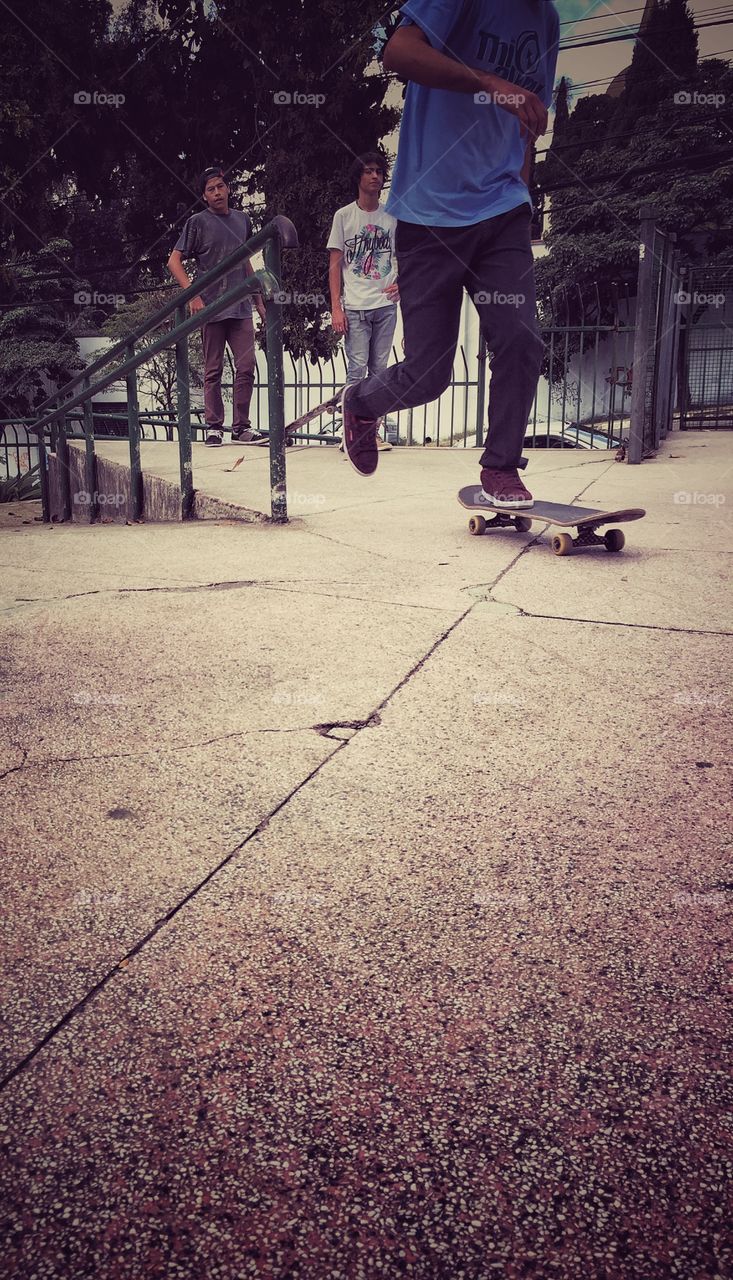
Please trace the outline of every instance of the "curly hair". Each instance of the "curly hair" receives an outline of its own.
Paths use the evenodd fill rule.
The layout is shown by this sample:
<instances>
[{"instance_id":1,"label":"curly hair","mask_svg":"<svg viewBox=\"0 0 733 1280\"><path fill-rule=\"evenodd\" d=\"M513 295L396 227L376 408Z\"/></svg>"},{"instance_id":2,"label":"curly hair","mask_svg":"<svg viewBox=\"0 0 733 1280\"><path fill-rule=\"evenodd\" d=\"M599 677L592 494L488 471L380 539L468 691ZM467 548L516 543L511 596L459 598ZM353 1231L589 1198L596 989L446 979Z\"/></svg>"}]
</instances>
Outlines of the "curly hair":
<instances>
[{"instance_id":1,"label":"curly hair","mask_svg":"<svg viewBox=\"0 0 733 1280\"><path fill-rule=\"evenodd\" d=\"M350 181L358 196L360 181L365 168L371 165L378 166L383 174L384 184L389 178L389 162L384 154L378 151L371 151L359 155L351 166L349 173Z\"/></svg>"}]
</instances>

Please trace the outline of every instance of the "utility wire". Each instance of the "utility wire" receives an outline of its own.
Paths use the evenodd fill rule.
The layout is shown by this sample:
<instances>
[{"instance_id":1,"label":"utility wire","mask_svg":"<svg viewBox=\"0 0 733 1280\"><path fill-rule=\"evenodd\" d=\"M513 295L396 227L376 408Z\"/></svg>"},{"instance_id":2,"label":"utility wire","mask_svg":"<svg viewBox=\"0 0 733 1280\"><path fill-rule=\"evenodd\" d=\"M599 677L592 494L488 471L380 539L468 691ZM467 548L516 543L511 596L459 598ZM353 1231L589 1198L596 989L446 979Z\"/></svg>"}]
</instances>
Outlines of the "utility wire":
<instances>
[{"instance_id":1,"label":"utility wire","mask_svg":"<svg viewBox=\"0 0 733 1280\"><path fill-rule=\"evenodd\" d=\"M564 20L560 22L560 27L568 25L577 26L587 22L602 20L611 17L618 17L633 13L639 13L643 14L646 6L642 5L630 9L608 13L606 12L589 16L585 18L580 18ZM731 8L730 4L700 10L700 14L704 16L720 12Z\"/></svg>"},{"instance_id":2,"label":"utility wire","mask_svg":"<svg viewBox=\"0 0 733 1280\"><path fill-rule=\"evenodd\" d=\"M600 46L604 44L625 40L645 40L638 30L629 29L620 34L602 34L597 38L589 40L569 43L560 41L558 51L563 52L567 50ZM713 26L730 25L733 21L733 17L714 21L694 24L694 29L698 30ZM669 34L674 34L675 28L666 28L657 30L656 35ZM619 29L608 29L610 31Z\"/></svg>"}]
</instances>

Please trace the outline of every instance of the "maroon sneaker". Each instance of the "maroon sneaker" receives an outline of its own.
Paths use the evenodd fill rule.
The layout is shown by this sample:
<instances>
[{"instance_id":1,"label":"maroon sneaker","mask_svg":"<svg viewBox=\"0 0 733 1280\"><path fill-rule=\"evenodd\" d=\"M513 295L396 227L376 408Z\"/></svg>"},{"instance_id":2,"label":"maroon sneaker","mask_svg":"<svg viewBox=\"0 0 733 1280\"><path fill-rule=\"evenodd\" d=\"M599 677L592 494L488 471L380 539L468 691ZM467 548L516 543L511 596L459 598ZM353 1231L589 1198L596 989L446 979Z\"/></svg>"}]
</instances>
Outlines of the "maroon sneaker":
<instances>
[{"instance_id":1,"label":"maroon sneaker","mask_svg":"<svg viewBox=\"0 0 733 1280\"><path fill-rule=\"evenodd\" d=\"M342 421L342 440L345 453L355 470L361 475L366 477L375 474L378 462L378 451L377 436L378 420L358 417L349 411L346 401L348 392L353 384L348 384L341 394L340 406Z\"/></svg>"},{"instance_id":2,"label":"maroon sneaker","mask_svg":"<svg viewBox=\"0 0 733 1280\"><path fill-rule=\"evenodd\" d=\"M516 468L510 469L494 469L482 468L480 475L483 495L488 502L496 506L514 509L528 508L533 506L534 500L532 495L525 486Z\"/></svg>"}]
</instances>

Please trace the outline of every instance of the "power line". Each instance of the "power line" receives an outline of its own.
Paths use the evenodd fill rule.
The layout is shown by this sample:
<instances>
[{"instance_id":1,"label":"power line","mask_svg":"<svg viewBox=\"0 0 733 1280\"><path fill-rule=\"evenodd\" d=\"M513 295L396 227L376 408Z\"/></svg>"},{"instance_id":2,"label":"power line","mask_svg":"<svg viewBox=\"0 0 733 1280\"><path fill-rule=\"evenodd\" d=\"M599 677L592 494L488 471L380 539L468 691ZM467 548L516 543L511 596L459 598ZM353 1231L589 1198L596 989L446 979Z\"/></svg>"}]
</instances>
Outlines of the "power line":
<instances>
[{"instance_id":1,"label":"power line","mask_svg":"<svg viewBox=\"0 0 733 1280\"><path fill-rule=\"evenodd\" d=\"M592 87L611 84L617 77L619 73L615 73L612 75L592 80L574 82L571 77L560 77L567 79L570 93L574 95L581 90ZM705 55L699 59L699 62L719 59L728 54L733 53L733 48L729 48L712 54Z\"/></svg>"},{"instance_id":2,"label":"power line","mask_svg":"<svg viewBox=\"0 0 733 1280\"><path fill-rule=\"evenodd\" d=\"M625 40L643 40L638 31L626 30L621 34L613 34L603 35L599 38L571 43L560 42L558 47L560 52L572 49L595 47L605 44ZM727 18L714 21L694 24L694 31L713 26L731 25L733 18ZM673 28L659 29L656 35L673 34Z\"/></svg>"},{"instance_id":3,"label":"power line","mask_svg":"<svg viewBox=\"0 0 733 1280\"><path fill-rule=\"evenodd\" d=\"M571 45L567 44L560 40L559 49L560 53L570 49L593 49L600 45L612 45L619 40L644 40L638 31L624 31L622 35L616 36L612 35L602 36L596 40L580 40ZM695 31L700 31L705 27L729 27L733 22L733 18L721 18L713 22L695 22ZM656 35L661 36L668 36L673 34L672 26L664 29L660 28Z\"/></svg>"},{"instance_id":4,"label":"power line","mask_svg":"<svg viewBox=\"0 0 733 1280\"><path fill-rule=\"evenodd\" d=\"M587 22L602 20L606 19L611 16L615 16L619 17L632 13L643 13L645 9L644 5L629 9L610 13L602 13L593 15L583 18L564 20L560 22L560 27L568 25L578 26ZM711 13L716 13L730 8L730 5L720 5L707 9L703 9L699 12L704 15Z\"/></svg>"}]
</instances>

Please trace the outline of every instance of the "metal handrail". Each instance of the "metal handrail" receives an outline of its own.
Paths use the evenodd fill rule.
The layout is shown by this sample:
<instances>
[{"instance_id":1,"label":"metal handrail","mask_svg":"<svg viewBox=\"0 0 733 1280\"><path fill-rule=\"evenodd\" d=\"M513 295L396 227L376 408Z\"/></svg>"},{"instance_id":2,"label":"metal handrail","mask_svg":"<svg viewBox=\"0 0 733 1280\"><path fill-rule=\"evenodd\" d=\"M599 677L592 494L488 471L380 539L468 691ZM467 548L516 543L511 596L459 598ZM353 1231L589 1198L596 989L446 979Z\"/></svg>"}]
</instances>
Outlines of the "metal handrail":
<instances>
[{"instance_id":1,"label":"metal handrail","mask_svg":"<svg viewBox=\"0 0 733 1280\"><path fill-rule=\"evenodd\" d=\"M176 293L174 297L146 321L137 326L130 334L104 353L56 392L37 406L37 412L41 412L49 406L53 406L60 396L90 377L98 370L123 353L140 338L160 325L171 314L197 296L210 284L215 283L230 272L232 268L262 249L277 233L284 248L298 247L298 240L294 225L285 217L278 215L250 240L239 246L219 264L200 276L186 289ZM231 300L230 291L215 302L223 304L226 299ZM198 312L199 321L204 312ZM249 288L248 292L257 292Z\"/></svg>"},{"instance_id":2,"label":"metal handrail","mask_svg":"<svg viewBox=\"0 0 733 1280\"><path fill-rule=\"evenodd\" d=\"M95 458L93 436L92 398L124 377L127 384L127 413L133 519L141 518L143 507L143 479L140 458L140 422L136 370L165 348L175 347L176 362L182 518L192 517L194 496L191 455L191 417L187 341L187 336L231 304L252 293L261 293L266 303L267 360L269 369L271 510L274 522L287 522L283 396L283 366L282 317L275 299L281 287L281 248L298 246L297 230L289 219L278 215L255 235L172 299L132 332L39 405L38 410L50 409L26 428L38 437L44 520L51 520L45 429L50 425L61 472L63 517L71 518L71 493L66 418L81 405L86 448L85 471L88 489L94 493ZM204 289L227 275L237 264L263 247L266 268L253 274L186 319L186 304ZM135 354L135 343L175 312L176 321L171 330ZM125 359L111 371L93 381L91 375L125 354ZM96 517L94 501L89 506L90 521Z\"/></svg>"},{"instance_id":3,"label":"metal handrail","mask_svg":"<svg viewBox=\"0 0 733 1280\"><path fill-rule=\"evenodd\" d=\"M177 324L157 340L126 359L116 368L61 403L56 403L53 409L30 428L33 432L39 432L58 419L60 412L65 414L91 397L105 390L111 385L149 361L152 357L212 319L223 309L250 293L262 293L267 302L280 290L279 282L267 271L257 271L244 282L234 286L205 307ZM114 347L102 361L102 365L110 362L113 352L129 351L135 340L132 336ZM148 325L136 331L138 338L158 327L160 322L160 312L150 319ZM182 299L190 294L190 290L186 290L176 302L175 311L184 306ZM52 400L57 401L72 383L63 386ZM89 373L82 376L82 382L88 382ZM100 361L95 361L94 367L99 367ZM73 380L74 384L80 381L78 377Z\"/></svg>"}]
</instances>

